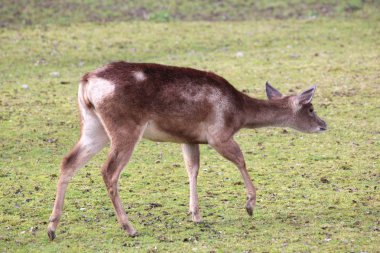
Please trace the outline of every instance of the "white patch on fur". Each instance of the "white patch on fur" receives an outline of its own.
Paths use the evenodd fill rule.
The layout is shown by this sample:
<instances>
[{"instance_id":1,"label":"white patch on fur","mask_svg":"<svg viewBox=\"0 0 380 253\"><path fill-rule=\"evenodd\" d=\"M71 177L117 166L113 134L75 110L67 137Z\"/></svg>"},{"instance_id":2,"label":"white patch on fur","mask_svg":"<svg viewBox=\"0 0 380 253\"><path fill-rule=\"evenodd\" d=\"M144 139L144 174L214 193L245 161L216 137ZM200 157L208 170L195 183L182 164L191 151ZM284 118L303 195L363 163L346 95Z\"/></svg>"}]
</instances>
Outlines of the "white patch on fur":
<instances>
[{"instance_id":1,"label":"white patch on fur","mask_svg":"<svg viewBox=\"0 0 380 253\"><path fill-rule=\"evenodd\" d=\"M180 140L174 136L173 136L166 132L160 130L156 123L153 121L149 121L147 124L142 137L145 139L152 140L150 141L165 142L181 142L181 140Z\"/></svg>"},{"instance_id":2,"label":"white patch on fur","mask_svg":"<svg viewBox=\"0 0 380 253\"><path fill-rule=\"evenodd\" d=\"M84 155L90 155L94 154L98 152L108 143L109 139L101 121L97 115L92 111L88 109L83 99L82 88L80 85L78 92L78 100L81 117L82 122L82 126L80 143L86 152Z\"/></svg>"},{"instance_id":3,"label":"white patch on fur","mask_svg":"<svg viewBox=\"0 0 380 253\"><path fill-rule=\"evenodd\" d=\"M132 73L134 74L133 75L136 80L141 82L142 81L146 80L147 77L146 76L142 71L136 71Z\"/></svg>"},{"instance_id":4,"label":"white patch on fur","mask_svg":"<svg viewBox=\"0 0 380 253\"><path fill-rule=\"evenodd\" d=\"M159 130L158 126L153 121L149 121L151 122L148 122L144 132L143 134L143 138L148 139L154 141L169 141L174 137L172 137L168 134L164 132Z\"/></svg>"},{"instance_id":5,"label":"white patch on fur","mask_svg":"<svg viewBox=\"0 0 380 253\"><path fill-rule=\"evenodd\" d=\"M92 104L96 107L96 105L100 104L107 97L113 95L115 89L115 85L111 82L105 79L97 77L94 77L89 79L86 87L87 96Z\"/></svg>"},{"instance_id":6,"label":"white patch on fur","mask_svg":"<svg viewBox=\"0 0 380 253\"><path fill-rule=\"evenodd\" d=\"M109 140L108 136L103 127L103 126L97 116L93 115L85 115L83 118L83 126L82 133L80 141L81 145L83 145L89 153L96 153L100 151Z\"/></svg>"}]
</instances>

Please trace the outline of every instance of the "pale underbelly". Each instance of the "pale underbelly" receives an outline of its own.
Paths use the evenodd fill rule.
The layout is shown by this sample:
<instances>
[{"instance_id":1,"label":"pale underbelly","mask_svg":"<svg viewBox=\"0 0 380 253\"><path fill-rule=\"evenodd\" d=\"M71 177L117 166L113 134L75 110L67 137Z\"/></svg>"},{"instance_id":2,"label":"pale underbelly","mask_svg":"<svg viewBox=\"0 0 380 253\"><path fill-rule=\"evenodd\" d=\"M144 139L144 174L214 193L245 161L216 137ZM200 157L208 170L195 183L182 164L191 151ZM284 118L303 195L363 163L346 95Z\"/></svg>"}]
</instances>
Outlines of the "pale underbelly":
<instances>
[{"instance_id":1,"label":"pale underbelly","mask_svg":"<svg viewBox=\"0 0 380 253\"><path fill-rule=\"evenodd\" d=\"M202 131L194 131L194 130L190 133L178 134L177 132L174 134L169 133L171 132L161 130L154 122L148 122L144 132L142 138L158 142L163 142L186 143L207 143L207 139L206 134Z\"/></svg>"}]
</instances>

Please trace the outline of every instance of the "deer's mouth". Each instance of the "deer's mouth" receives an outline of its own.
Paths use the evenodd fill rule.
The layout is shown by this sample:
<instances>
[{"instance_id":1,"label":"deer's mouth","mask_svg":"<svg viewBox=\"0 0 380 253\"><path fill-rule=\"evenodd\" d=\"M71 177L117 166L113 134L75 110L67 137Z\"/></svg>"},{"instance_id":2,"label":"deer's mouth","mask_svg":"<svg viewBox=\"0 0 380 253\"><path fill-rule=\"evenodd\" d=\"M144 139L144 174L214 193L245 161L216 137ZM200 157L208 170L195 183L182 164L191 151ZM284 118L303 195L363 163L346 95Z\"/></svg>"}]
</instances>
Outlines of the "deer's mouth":
<instances>
[{"instance_id":1,"label":"deer's mouth","mask_svg":"<svg viewBox=\"0 0 380 253\"><path fill-rule=\"evenodd\" d=\"M320 132L327 131L327 127L320 127L319 130Z\"/></svg>"}]
</instances>

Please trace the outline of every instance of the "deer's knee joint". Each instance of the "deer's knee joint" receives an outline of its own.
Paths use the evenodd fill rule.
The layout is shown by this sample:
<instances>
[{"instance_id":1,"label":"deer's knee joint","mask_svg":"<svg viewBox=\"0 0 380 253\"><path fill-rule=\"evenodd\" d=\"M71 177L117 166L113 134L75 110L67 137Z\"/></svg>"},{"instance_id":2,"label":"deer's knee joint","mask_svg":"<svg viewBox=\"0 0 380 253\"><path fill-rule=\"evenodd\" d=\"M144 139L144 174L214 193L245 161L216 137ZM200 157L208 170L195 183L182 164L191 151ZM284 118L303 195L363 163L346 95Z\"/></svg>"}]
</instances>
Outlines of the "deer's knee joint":
<instances>
[{"instance_id":1,"label":"deer's knee joint","mask_svg":"<svg viewBox=\"0 0 380 253\"><path fill-rule=\"evenodd\" d=\"M54 222L59 222L60 218L58 215L53 215L49 217L49 222L53 222L56 223Z\"/></svg>"},{"instance_id":2,"label":"deer's knee joint","mask_svg":"<svg viewBox=\"0 0 380 253\"><path fill-rule=\"evenodd\" d=\"M113 188L115 187L108 187L107 191L108 190L109 197L110 195L111 197L115 196L117 191L115 191L117 190Z\"/></svg>"},{"instance_id":3,"label":"deer's knee joint","mask_svg":"<svg viewBox=\"0 0 380 253\"><path fill-rule=\"evenodd\" d=\"M71 155L69 155L64 157L61 163L61 171L63 172L71 168L75 163L76 157L77 156L69 154Z\"/></svg>"},{"instance_id":4,"label":"deer's knee joint","mask_svg":"<svg viewBox=\"0 0 380 253\"><path fill-rule=\"evenodd\" d=\"M80 153L80 149L79 147L75 147L70 153L63 158L61 165L61 170L66 170L73 167L77 160Z\"/></svg>"},{"instance_id":5,"label":"deer's knee joint","mask_svg":"<svg viewBox=\"0 0 380 253\"><path fill-rule=\"evenodd\" d=\"M198 175L199 170L199 166L197 165L192 165L194 166L189 166L188 172L191 177L195 177L195 179Z\"/></svg>"},{"instance_id":6,"label":"deer's knee joint","mask_svg":"<svg viewBox=\"0 0 380 253\"><path fill-rule=\"evenodd\" d=\"M107 189L109 196L113 197L114 196L117 194L117 180L112 179L112 178L108 173L104 172L104 174L102 171L104 181L107 188Z\"/></svg>"},{"instance_id":7,"label":"deer's knee joint","mask_svg":"<svg viewBox=\"0 0 380 253\"><path fill-rule=\"evenodd\" d=\"M244 158L237 158L235 162L239 169L243 169L244 168L245 170L246 166Z\"/></svg>"},{"instance_id":8,"label":"deer's knee joint","mask_svg":"<svg viewBox=\"0 0 380 253\"><path fill-rule=\"evenodd\" d=\"M117 180L113 178L114 174L115 173L109 173L111 172L107 169L103 169L101 173L102 173L102 176L104 180L107 184L110 183L108 184L116 183L117 181Z\"/></svg>"}]
</instances>

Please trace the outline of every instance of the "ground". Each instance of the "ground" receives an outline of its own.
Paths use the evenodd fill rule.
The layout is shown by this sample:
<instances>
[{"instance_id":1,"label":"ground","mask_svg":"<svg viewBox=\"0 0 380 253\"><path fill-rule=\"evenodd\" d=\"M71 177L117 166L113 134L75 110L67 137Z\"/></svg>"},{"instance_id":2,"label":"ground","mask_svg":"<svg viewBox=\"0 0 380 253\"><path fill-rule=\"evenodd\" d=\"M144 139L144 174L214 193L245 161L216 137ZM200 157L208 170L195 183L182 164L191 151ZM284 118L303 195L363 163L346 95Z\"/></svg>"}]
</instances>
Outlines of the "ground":
<instances>
[{"instance_id":1,"label":"ground","mask_svg":"<svg viewBox=\"0 0 380 253\"><path fill-rule=\"evenodd\" d=\"M304 15L281 18L250 18L225 22L181 21L179 16L173 22L133 21L90 22L86 19L71 23L44 19L44 12L26 25L7 19L0 31L0 249L4 252L72 252L76 251L209 252L378 252L380 237L379 207L380 95L380 19L370 5L351 15L333 10L331 15ZM329 130L322 134L302 134L289 129L269 128L241 131L235 136L245 156L249 172L258 190L257 207L252 218L246 214L244 185L236 168L206 145L201 147L201 167L198 188L204 223L195 226L188 216L188 185L179 145L141 141L120 180L121 197L131 220L141 236L128 238L118 225L100 173L107 151L103 151L75 176L67 192L63 217L54 242L47 239L46 227L54 200L60 161L78 139L80 128L76 103L78 82L83 74L113 60L159 63L192 67L212 71L224 77L239 89L254 97L265 98L265 81L269 82L284 93L295 93L317 84L314 106L319 116L328 122Z\"/></svg>"}]
</instances>

